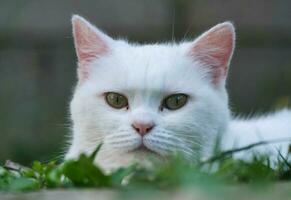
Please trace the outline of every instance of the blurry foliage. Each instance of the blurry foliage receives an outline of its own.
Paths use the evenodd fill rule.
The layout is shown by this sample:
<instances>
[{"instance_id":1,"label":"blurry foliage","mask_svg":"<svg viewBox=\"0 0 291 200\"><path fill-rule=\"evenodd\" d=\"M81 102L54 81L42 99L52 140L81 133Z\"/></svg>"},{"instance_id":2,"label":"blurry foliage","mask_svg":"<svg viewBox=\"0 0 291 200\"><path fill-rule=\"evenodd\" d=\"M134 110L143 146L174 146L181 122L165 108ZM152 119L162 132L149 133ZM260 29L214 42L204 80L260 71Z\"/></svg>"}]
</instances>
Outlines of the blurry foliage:
<instances>
[{"instance_id":1,"label":"blurry foliage","mask_svg":"<svg viewBox=\"0 0 291 200\"><path fill-rule=\"evenodd\" d=\"M95 157L100 147L100 145L91 155L87 156L83 154L76 160L68 160L60 164L54 162L50 162L45 164L35 161L31 168L23 167L15 163L0 168L0 190L12 192L19 191L37 190L49 188L70 188L74 187L107 188L133 189L152 190L169 190L177 188L184 188L189 186L204 187L208 189L217 186L242 183L270 183L281 180L291 181L291 164L287 158L279 156L277 162L271 167L269 158L265 156L254 156L251 161L236 160L229 156L214 160L206 162L199 162L195 164L189 164L179 155L174 156L164 163L156 163L153 168L144 168L136 164L134 164L126 168L120 168L109 174L105 174L99 167L94 164Z\"/></svg>"}]
</instances>

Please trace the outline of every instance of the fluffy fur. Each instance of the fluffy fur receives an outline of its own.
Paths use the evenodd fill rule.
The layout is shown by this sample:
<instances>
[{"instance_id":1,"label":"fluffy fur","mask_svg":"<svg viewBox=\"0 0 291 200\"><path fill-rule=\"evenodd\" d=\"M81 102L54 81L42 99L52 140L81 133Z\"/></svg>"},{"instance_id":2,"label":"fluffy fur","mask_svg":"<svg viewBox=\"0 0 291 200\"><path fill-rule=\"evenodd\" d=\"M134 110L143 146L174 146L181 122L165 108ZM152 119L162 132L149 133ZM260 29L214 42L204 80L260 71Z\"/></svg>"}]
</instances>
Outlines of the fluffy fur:
<instances>
[{"instance_id":1,"label":"fluffy fur","mask_svg":"<svg viewBox=\"0 0 291 200\"><path fill-rule=\"evenodd\" d=\"M231 120L228 105L228 97L225 88L225 82L229 64L233 53L235 36L233 24L226 22L218 25L203 34L194 41L177 44L150 44L146 45L132 44L122 40L114 40L99 30L81 17L74 15L72 20L75 45L78 58L78 75L79 79L71 103L71 113L73 125L73 134L70 148L65 159L77 158L81 153L91 153L99 143L104 143L96 159L97 163L107 170L137 162L147 163L146 158L149 154L162 158L177 151L182 153L186 159L192 160L198 157L198 155L209 156L217 137L222 135L222 148L226 149L251 143L263 139L270 139L291 136L291 112L286 110L266 117L247 120ZM179 110L160 110L161 103L165 96L175 93L183 93L189 96L187 104ZM117 92L127 96L129 104L129 109L114 109L105 102L104 97L105 92ZM131 127L134 120L144 121L148 119L153 120L156 125L149 133L142 137ZM148 149L146 150L137 150L142 144Z\"/></svg>"}]
</instances>

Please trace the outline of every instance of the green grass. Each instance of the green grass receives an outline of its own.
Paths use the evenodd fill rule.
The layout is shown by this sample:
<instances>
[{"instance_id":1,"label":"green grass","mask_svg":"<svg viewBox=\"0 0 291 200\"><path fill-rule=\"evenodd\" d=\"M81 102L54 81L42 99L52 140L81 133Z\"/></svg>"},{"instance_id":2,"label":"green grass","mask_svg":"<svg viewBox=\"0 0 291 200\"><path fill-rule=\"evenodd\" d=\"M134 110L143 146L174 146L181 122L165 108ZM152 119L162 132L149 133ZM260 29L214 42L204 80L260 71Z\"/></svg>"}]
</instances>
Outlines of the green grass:
<instances>
[{"instance_id":1,"label":"green grass","mask_svg":"<svg viewBox=\"0 0 291 200\"><path fill-rule=\"evenodd\" d=\"M291 181L291 164L287 159L280 155L277 162L271 167L270 161L267 156L258 156L254 155L252 160L248 162L240 160L236 160L232 158L232 154L238 150L223 152L206 161L193 164L186 163L182 157L178 155L174 156L163 164L159 163L152 169L146 169L136 164L125 168L121 168L109 174L105 174L99 167L94 165L93 161L100 147L100 145L91 156L81 155L78 160L69 160L57 165L56 162L42 163L35 161L30 168L24 167L19 167L18 164L12 164L0 167L0 190L8 192L23 191L36 191L41 189L64 188L114 188L124 190L133 188L138 189L166 189L166 190L184 187L193 186L201 187L205 186L208 188L212 186L223 185L229 185L245 183L271 183L279 181Z\"/></svg>"}]
</instances>

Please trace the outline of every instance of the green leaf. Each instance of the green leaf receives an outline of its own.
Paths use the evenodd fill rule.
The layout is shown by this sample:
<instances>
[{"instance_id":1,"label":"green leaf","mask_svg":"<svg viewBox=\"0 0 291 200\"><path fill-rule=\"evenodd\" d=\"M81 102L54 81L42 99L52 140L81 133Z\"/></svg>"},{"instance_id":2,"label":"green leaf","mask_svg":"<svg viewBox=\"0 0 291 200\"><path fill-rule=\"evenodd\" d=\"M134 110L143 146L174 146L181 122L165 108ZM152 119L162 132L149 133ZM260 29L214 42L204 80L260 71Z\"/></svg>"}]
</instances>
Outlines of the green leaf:
<instances>
[{"instance_id":1,"label":"green leaf","mask_svg":"<svg viewBox=\"0 0 291 200\"><path fill-rule=\"evenodd\" d=\"M112 185L111 181L110 176L105 175L100 168L95 165L92 161L91 157L87 157L86 155L82 154L79 158L78 160L74 160L66 161L64 164L63 172L65 176L66 177L72 181L74 185L83 187L87 186L88 187L100 186L105 187Z\"/></svg>"},{"instance_id":2,"label":"green leaf","mask_svg":"<svg viewBox=\"0 0 291 200\"><path fill-rule=\"evenodd\" d=\"M24 191L35 190L40 189L40 183L36 180L31 178L27 178L21 177L16 179L15 179L11 181L8 187L8 190L11 191Z\"/></svg>"},{"instance_id":3,"label":"green leaf","mask_svg":"<svg viewBox=\"0 0 291 200\"><path fill-rule=\"evenodd\" d=\"M137 165L135 164L133 165L132 165L126 168L120 168L116 170L116 171L111 174L111 178L112 182L115 186L119 186L123 183L122 182L124 179L125 178L134 173L137 169Z\"/></svg>"},{"instance_id":4,"label":"green leaf","mask_svg":"<svg viewBox=\"0 0 291 200\"><path fill-rule=\"evenodd\" d=\"M92 154L91 154L89 158L90 158L91 162L93 163L95 159L97 154L100 150L102 146L102 144L99 144Z\"/></svg>"},{"instance_id":5,"label":"green leaf","mask_svg":"<svg viewBox=\"0 0 291 200\"><path fill-rule=\"evenodd\" d=\"M4 168L0 166L0 176L1 178L7 176L8 175L8 171Z\"/></svg>"}]
</instances>

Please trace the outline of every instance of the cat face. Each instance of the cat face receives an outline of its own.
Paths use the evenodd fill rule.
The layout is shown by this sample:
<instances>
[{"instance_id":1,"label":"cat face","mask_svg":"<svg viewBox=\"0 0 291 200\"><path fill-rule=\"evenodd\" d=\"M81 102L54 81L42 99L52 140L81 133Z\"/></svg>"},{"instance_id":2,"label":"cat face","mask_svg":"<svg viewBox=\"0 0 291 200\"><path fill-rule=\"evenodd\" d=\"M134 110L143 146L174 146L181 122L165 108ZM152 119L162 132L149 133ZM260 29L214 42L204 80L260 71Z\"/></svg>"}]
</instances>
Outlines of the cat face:
<instances>
[{"instance_id":1,"label":"cat face","mask_svg":"<svg viewBox=\"0 0 291 200\"><path fill-rule=\"evenodd\" d=\"M78 58L78 76L79 80L71 104L71 113L73 124L73 138L67 158L75 158L81 153L91 153L99 143L104 143L95 162L107 169L129 164L134 161L142 161L149 154L162 157L178 152L182 153L187 159L192 160L202 153L207 152L212 146L213 141L220 132L224 130L227 124L229 116L227 94L224 86L228 67L234 44L234 35L233 26L229 23L220 24L205 33L193 42L187 42L179 44L153 44L145 45L131 44L122 40L114 40L97 29L80 17L73 16L73 30L76 50Z\"/></svg>"}]
</instances>

